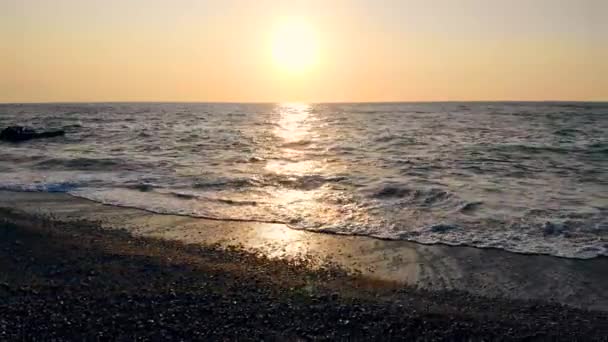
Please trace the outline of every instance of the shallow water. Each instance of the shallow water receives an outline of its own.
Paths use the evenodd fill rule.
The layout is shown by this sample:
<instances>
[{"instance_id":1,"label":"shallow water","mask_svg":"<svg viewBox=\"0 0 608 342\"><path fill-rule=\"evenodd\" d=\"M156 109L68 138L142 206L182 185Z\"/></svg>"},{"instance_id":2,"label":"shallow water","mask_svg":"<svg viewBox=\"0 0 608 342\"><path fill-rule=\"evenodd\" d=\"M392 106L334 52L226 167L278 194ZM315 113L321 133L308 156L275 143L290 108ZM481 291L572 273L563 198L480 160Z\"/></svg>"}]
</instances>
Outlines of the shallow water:
<instances>
[{"instance_id":1,"label":"shallow water","mask_svg":"<svg viewBox=\"0 0 608 342\"><path fill-rule=\"evenodd\" d=\"M0 127L17 124L50 129L65 128L67 137L0 145L0 189L63 192L110 204L137 207L157 212L226 219L283 222L294 228L332 233L366 235L380 238L499 248L522 253L539 253L578 258L608 256L608 134L608 104L594 103L428 103L374 104L137 104L72 104L0 105Z\"/></svg>"}]
</instances>

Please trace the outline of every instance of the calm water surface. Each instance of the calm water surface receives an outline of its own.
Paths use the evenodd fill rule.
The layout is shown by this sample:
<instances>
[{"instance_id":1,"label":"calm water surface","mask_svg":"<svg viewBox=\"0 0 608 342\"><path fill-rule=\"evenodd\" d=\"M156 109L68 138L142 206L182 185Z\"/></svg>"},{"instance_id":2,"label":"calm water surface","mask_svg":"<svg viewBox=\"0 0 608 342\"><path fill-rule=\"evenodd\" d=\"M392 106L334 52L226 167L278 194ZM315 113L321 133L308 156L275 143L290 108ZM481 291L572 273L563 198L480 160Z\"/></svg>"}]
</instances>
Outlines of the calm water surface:
<instances>
[{"instance_id":1,"label":"calm water surface","mask_svg":"<svg viewBox=\"0 0 608 342\"><path fill-rule=\"evenodd\" d=\"M63 192L109 204L141 208L155 212L217 218L287 223L291 228L330 233L366 235L379 238L499 248L522 253L541 253L582 259L608 254L608 103L502 103L300 104L138 104L70 104L0 105L0 127L17 124L68 131L66 137L15 144L0 143L0 189Z\"/></svg>"}]
</instances>

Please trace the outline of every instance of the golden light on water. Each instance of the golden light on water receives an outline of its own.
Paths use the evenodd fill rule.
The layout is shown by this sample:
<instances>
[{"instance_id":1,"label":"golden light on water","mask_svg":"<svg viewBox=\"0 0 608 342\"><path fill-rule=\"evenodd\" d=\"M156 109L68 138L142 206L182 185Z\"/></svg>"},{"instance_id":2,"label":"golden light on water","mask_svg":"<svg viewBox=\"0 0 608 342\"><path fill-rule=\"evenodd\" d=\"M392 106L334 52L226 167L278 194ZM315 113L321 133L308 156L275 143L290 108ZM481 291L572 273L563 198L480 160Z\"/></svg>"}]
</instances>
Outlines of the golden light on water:
<instances>
[{"instance_id":1,"label":"golden light on water","mask_svg":"<svg viewBox=\"0 0 608 342\"><path fill-rule=\"evenodd\" d=\"M330 162L319 156L323 153L321 147L328 143L320 131L328 128L322 125L322 120L317 115L314 105L294 103L279 104L273 109L276 116L276 123L273 133L277 139L276 152L280 157L266 161L265 170L269 173L279 175L282 183L274 192L271 200L272 206L288 213L290 217L299 219L289 223L296 227L301 223L307 224L335 222L342 218L354 217L353 208L339 204L334 205L330 203L343 203L348 200L339 192L333 192L327 182L328 179L344 171L343 165L335 161ZM282 251L286 253L295 253L306 250L307 246L299 244L291 244ZM281 240L289 237L281 236Z\"/></svg>"},{"instance_id":2,"label":"golden light on water","mask_svg":"<svg viewBox=\"0 0 608 342\"><path fill-rule=\"evenodd\" d=\"M292 19L282 22L275 30L272 41L272 55L274 63L278 68L285 72L292 73L300 73L311 69L318 61L319 46L318 42L318 38L312 26L301 20Z\"/></svg>"},{"instance_id":3,"label":"golden light on water","mask_svg":"<svg viewBox=\"0 0 608 342\"><path fill-rule=\"evenodd\" d=\"M279 113L279 119L274 133L283 140L286 144L307 141L312 134L310 124L310 112L312 108L309 104L297 103L285 103L277 106L275 110Z\"/></svg>"},{"instance_id":4,"label":"golden light on water","mask_svg":"<svg viewBox=\"0 0 608 342\"><path fill-rule=\"evenodd\" d=\"M280 174L288 174L303 175L313 173L320 170L323 167L317 161L303 158L303 152L301 148L314 143L315 136L311 112L312 108L310 104L294 103L279 104L275 109L279 116L274 133L282 142L280 147L283 156L282 160L272 160L268 162L266 166L267 170Z\"/></svg>"},{"instance_id":5,"label":"golden light on water","mask_svg":"<svg viewBox=\"0 0 608 342\"><path fill-rule=\"evenodd\" d=\"M309 104L293 103L285 103L275 106L275 112L278 116L274 133L279 140L279 151L281 158L267 161L265 168L268 172L289 177L284 182L298 184L300 177L321 173L325 165L320 161L311 159L305 152L306 148L314 143L315 137L314 117L311 113L313 107ZM299 186L290 186L276 190L275 197L277 207L283 207L294 214L307 216L305 213L318 212L315 198L320 195L320 189L303 189Z\"/></svg>"},{"instance_id":6,"label":"golden light on water","mask_svg":"<svg viewBox=\"0 0 608 342\"><path fill-rule=\"evenodd\" d=\"M282 158L267 160L266 169L271 172L284 175L318 175L331 176L338 173L344 172L346 166L334 159L330 164L327 159L320 158L326 148L334 143L333 139L339 138L339 133L328 126L315 112L316 105L304 103L283 103L278 105L273 109L277 117L273 133L278 140L276 147Z\"/></svg>"}]
</instances>

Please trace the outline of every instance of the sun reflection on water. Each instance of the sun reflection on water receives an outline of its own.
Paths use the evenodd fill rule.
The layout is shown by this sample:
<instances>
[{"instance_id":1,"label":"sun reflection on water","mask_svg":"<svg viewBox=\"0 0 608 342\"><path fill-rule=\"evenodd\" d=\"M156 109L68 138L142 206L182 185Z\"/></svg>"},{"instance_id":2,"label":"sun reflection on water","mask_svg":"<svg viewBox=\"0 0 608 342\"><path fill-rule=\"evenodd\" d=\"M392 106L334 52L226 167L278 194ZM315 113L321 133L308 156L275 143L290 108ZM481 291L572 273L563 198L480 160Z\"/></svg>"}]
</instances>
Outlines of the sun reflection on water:
<instances>
[{"instance_id":1,"label":"sun reflection on water","mask_svg":"<svg viewBox=\"0 0 608 342\"><path fill-rule=\"evenodd\" d=\"M326 155L326 145L334 143L327 137L334 137L331 127L323 125L324 119L318 115L311 104L282 104L275 107L276 124L272 132L274 136L273 156L267 160L264 168L267 173L277 176L278 182L271 190L269 203L273 210L284 215L289 226L296 228L321 229L345 220L355 219L361 221L365 220L343 187L340 180L346 166L334 159L329 161ZM285 236L277 236L277 242L284 242L284 252L288 254L305 252L307 247L299 243L285 241Z\"/></svg>"},{"instance_id":2,"label":"sun reflection on water","mask_svg":"<svg viewBox=\"0 0 608 342\"><path fill-rule=\"evenodd\" d=\"M275 109L278 118L273 132L277 138L277 158L267 161L265 168L268 172L286 177L281 178L284 183L275 190L275 206L296 216L305 216L318 210L316 198L321 195L321 189L311 183L307 177L312 177L323 173L324 166L323 161L315 158L309 154L310 145L315 144L315 119L312 111L313 107L309 104L295 103L277 105Z\"/></svg>"},{"instance_id":3,"label":"sun reflection on water","mask_svg":"<svg viewBox=\"0 0 608 342\"><path fill-rule=\"evenodd\" d=\"M318 161L307 157L307 148L315 144L316 135L314 131L314 122L316 121L312 114L312 106L308 104L296 103L291 103L287 104L280 104L275 109L279 117L273 133L280 141L279 149L280 154L280 158L268 161L266 165L267 170L274 173L284 175L294 175L301 176L322 171L323 165Z\"/></svg>"},{"instance_id":4,"label":"sun reflection on water","mask_svg":"<svg viewBox=\"0 0 608 342\"><path fill-rule=\"evenodd\" d=\"M308 104L294 103L288 104L280 104L275 109L280 116L274 133L285 141L285 143L304 142L311 134L310 129L311 129L309 120L311 115L312 106Z\"/></svg>"}]
</instances>

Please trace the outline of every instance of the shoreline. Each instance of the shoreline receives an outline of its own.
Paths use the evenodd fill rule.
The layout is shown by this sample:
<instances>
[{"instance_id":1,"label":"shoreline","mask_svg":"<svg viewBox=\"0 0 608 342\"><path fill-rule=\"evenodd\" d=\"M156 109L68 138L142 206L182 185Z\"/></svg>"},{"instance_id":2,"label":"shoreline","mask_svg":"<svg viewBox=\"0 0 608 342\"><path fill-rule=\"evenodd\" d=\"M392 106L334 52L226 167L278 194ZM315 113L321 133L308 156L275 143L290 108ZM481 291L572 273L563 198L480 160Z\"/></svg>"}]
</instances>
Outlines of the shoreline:
<instances>
[{"instance_id":1,"label":"shoreline","mask_svg":"<svg viewBox=\"0 0 608 342\"><path fill-rule=\"evenodd\" d=\"M311 268L307 259L272 258L235 247L200 245L149 237L133 236L127 230L108 229L97 223L82 221L59 221L4 208L0 214L0 339L145 339L266 339L331 340L349 338L374 339L459 339L476 340L501 339L602 340L608 333L608 312L583 310L544 301L479 297L463 291L430 290L348 273L335 267Z\"/></svg>"},{"instance_id":2,"label":"shoreline","mask_svg":"<svg viewBox=\"0 0 608 342\"><path fill-rule=\"evenodd\" d=\"M354 233L352 234L343 234L338 232L324 231L315 231L297 228L285 222L277 221L268 221L252 219L222 218L174 213L165 213L159 212L149 209L139 208L134 206L104 203L84 197L77 196L66 192L65 194L76 199L91 202L100 205L122 209L130 209L144 212L155 215L159 215L180 217L212 221L229 222L272 224L283 225L294 230L308 232L314 234L325 234L348 237L359 237L383 241L399 241L413 243L428 246L461 247L472 248L482 250L489 250L512 253L516 254L534 256L544 256L572 260L608 259L607 255L599 255L587 258L577 257L569 257L545 253L529 252L518 252L497 247L476 246L464 243L460 244L451 244L443 242L428 243L407 239L393 239ZM9 191L12 192L22 192L20 191ZM0 189L0 194L4 191ZM27 193L29 191L21 191Z\"/></svg>"},{"instance_id":3,"label":"shoreline","mask_svg":"<svg viewBox=\"0 0 608 342\"><path fill-rule=\"evenodd\" d=\"M497 250L460 246L436 245L425 245L407 241L380 240L367 237L326 234L291 229L284 225L249 222L226 222L171 215L155 214L140 210L111 206L61 193L36 193L0 191L0 209L17 211L26 216L47 216L57 221L76 222L93 222L108 230L123 230L136 237L159 239L203 246L218 246L224 249L238 248L253 254L269 258L289 261L307 260L309 268L317 269L330 265L367 278L433 291L464 291L473 295L495 298L534 300L564 304L580 308L608 311L608 293L604 290L608 280L608 258L580 259L569 259L543 255L526 255Z\"/></svg>"}]
</instances>

